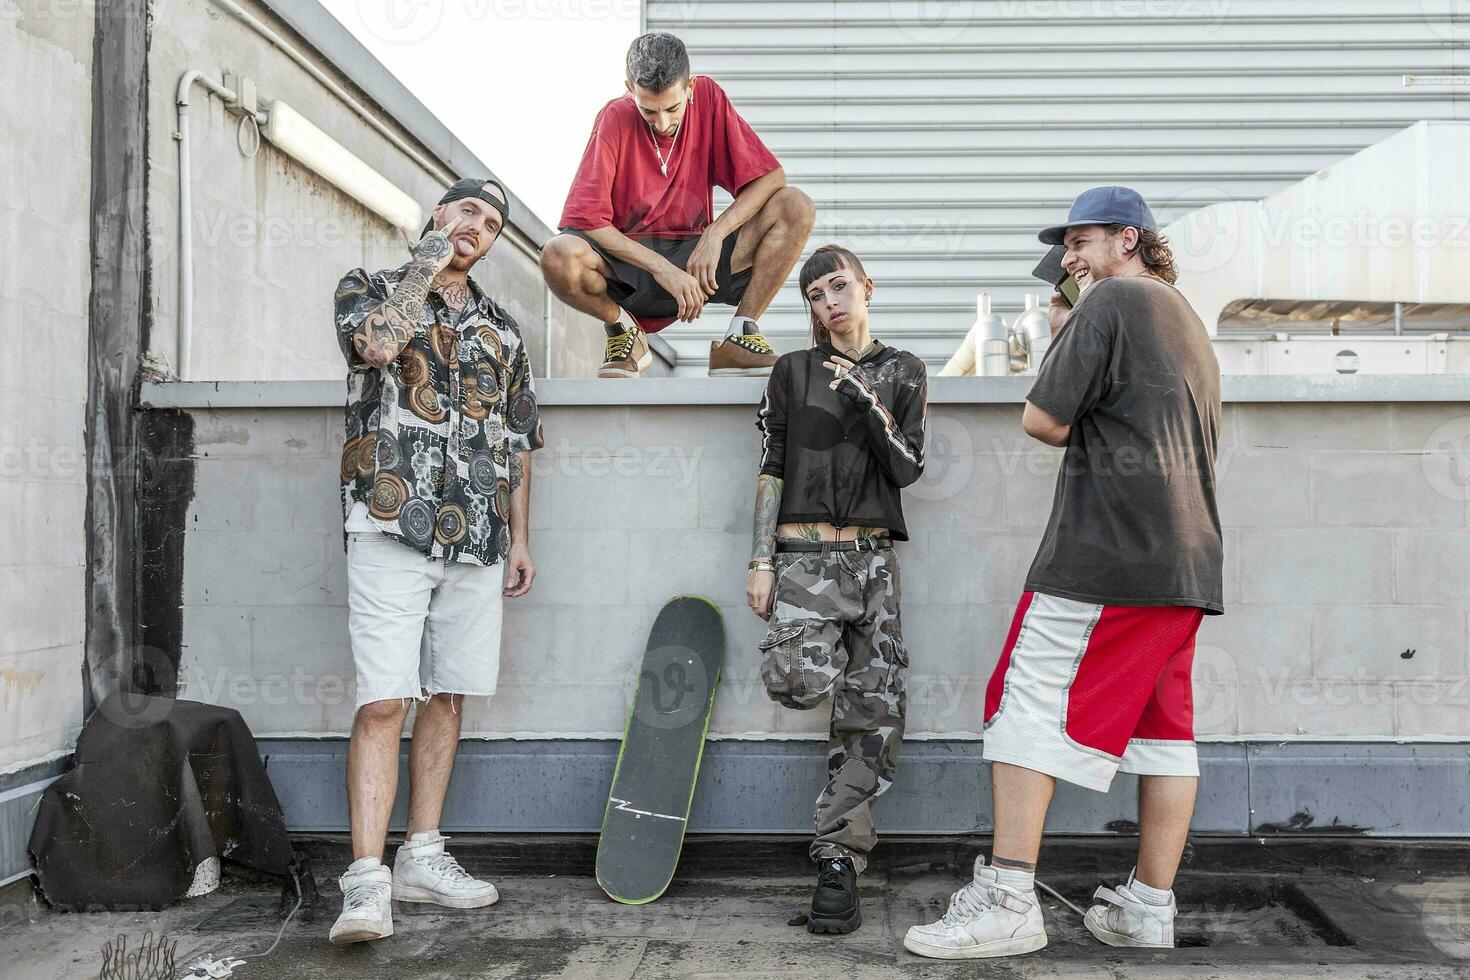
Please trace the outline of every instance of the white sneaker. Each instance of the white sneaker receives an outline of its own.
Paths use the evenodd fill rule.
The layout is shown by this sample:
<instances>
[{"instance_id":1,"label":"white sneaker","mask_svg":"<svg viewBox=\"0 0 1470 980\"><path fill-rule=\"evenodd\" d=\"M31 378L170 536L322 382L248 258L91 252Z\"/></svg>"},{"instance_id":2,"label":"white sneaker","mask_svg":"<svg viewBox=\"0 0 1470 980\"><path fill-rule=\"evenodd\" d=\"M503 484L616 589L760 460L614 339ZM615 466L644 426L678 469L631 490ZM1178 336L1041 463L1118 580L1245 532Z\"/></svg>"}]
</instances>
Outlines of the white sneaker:
<instances>
[{"instance_id":1,"label":"white sneaker","mask_svg":"<svg viewBox=\"0 0 1470 980\"><path fill-rule=\"evenodd\" d=\"M911 927L904 937L904 947L922 956L946 959L986 958L1021 954L1041 949L1048 944L1043 916L1035 892L1023 893L999 884L996 869L985 866L983 856L976 859L973 881L952 896L949 908L939 922Z\"/></svg>"},{"instance_id":2,"label":"white sneaker","mask_svg":"<svg viewBox=\"0 0 1470 980\"><path fill-rule=\"evenodd\" d=\"M459 909L471 909L493 905L499 898L494 884L472 878L445 849L445 839L436 830L419 832L411 836L396 852L392 876L392 898L396 901L428 903Z\"/></svg>"},{"instance_id":3,"label":"white sneaker","mask_svg":"<svg viewBox=\"0 0 1470 980\"><path fill-rule=\"evenodd\" d=\"M353 863L339 880L343 898L343 909L329 933L330 943L341 944L380 939L393 935L390 895L392 877L389 869L375 858L365 858Z\"/></svg>"},{"instance_id":4,"label":"white sneaker","mask_svg":"<svg viewBox=\"0 0 1470 980\"><path fill-rule=\"evenodd\" d=\"M1173 922L1178 909L1171 891L1169 906L1155 906L1142 901L1129 890L1136 877L1136 868L1127 883L1114 889L1099 887L1093 897L1101 902L1092 906L1085 915L1084 924L1095 938L1107 945L1124 947L1174 948Z\"/></svg>"}]
</instances>

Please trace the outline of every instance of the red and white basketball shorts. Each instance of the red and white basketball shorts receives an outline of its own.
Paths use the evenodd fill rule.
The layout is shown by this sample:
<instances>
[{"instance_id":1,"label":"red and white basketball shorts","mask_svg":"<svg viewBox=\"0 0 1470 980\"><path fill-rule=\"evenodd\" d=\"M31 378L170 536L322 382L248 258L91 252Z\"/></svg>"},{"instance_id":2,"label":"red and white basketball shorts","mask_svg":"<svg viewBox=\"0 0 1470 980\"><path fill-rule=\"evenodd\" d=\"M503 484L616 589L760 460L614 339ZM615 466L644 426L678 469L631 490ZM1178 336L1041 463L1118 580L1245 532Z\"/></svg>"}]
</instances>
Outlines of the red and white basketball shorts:
<instances>
[{"instance_id":1,"label":"red and white basketball shorts","mask_svg":"<svg viewBox=\"0 0 1470 980\"><path fill-rule=\"evenodd\" d=\"M1204 614L1202 608L1175 606L1106 606L1027 591L1020 600L1000 659L988 684L985 702L983 755L987 761L1008 763L1045 773L1092 790L1107 791L1116 771L1150 775L1199 775L1193 728L1192 665L1196 634Z\"/></svg>"}]
</instances>

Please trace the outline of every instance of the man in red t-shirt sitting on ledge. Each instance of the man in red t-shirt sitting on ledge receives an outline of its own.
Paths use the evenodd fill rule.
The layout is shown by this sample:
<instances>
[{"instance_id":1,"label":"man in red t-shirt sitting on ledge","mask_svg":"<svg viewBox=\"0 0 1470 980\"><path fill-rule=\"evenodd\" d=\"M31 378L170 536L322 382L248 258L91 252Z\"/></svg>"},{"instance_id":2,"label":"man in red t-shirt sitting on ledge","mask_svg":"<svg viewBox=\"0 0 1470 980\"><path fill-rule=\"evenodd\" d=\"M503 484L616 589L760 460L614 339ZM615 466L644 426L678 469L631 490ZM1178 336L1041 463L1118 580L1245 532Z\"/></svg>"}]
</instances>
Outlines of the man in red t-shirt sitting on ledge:
<instances>
[{"instance_id":1,"label":"man in red t-shirt sitting on ledge","mask_svg":"<svg viewBox=\"0 0 1470 980\"><path fill-rule=\"evenodd\" d=\"M607 334L606 355L598 377L637 377L652 361L644 332L655 332L677 320L694 321L708 302L737 307L724 339L711 345L709 375L767 375L777 358L757 323L801 254L815 215L810 197L787 185L783 168L712 79L691 76L687 51L677 36L652 32L635 39L627 54L627 94L608 103L599 113L560 219L561 233L546 243L540 261L548 286L565 304L601 319ZM713 217L713 187L718 185L735 198L718 217Z\"/></svg>"}]
</instances>

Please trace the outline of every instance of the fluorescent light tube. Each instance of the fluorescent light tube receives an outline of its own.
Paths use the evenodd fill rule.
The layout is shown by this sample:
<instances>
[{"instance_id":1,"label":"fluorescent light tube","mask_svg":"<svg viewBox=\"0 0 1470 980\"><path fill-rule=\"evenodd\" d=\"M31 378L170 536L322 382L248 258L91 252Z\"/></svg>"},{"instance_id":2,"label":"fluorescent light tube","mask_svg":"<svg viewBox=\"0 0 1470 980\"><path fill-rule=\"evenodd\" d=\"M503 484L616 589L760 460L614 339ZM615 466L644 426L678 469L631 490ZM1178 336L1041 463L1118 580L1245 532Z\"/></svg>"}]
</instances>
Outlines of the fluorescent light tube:
<instances>
[{"instance_id":1,"label":"fluorescent light tube","mask_svg":"<svg viewBox=\"0 0 1470 980\"><path fill-rule=\"evenodd\" d=\"M416 236L425 219L423 211L415 200L333 139L284 102L277 100L270 103L263 135L272 144L392 224Z\"/></svg>"}]
</instances>

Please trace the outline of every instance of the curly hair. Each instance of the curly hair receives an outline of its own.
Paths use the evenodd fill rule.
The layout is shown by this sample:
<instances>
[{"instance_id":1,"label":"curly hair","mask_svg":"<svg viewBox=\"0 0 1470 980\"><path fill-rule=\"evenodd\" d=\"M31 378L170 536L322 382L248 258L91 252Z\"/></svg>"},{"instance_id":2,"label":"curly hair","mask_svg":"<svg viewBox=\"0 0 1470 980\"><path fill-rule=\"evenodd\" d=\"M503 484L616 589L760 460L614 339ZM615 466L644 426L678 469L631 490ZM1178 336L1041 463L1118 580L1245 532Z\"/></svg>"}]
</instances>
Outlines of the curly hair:
<instances>
[{"instance_id":1,"label":"curly hair","mask_svg":"<svg viewBox=\"0 0 1470 980\"><path fill-rule=\"evenodd\" d=\"M1138 228L1139 238L1137 251L1148 273L1170 284L1175 284L1178 279L1178 271L1168 239L1153 230ZM1109 236L1116 236L1126 227L1135 227L1119 224L1105 226Z\"/></svg>"}]
</instances>

